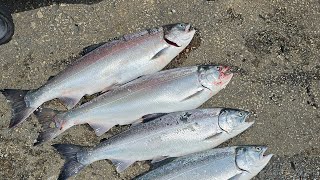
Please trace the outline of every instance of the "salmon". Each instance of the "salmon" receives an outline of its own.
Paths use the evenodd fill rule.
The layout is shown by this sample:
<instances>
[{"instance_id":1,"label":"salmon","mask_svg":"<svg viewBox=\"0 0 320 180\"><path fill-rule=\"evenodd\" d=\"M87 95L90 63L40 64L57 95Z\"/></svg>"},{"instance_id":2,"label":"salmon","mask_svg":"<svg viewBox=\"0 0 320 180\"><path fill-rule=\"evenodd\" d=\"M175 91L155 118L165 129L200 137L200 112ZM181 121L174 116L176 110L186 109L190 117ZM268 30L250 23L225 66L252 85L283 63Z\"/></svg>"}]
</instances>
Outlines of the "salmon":
<instances>
[{"instance_id":1,"label":"salmon","mask_svg":"<svg viewBox=\"0 0 320 180\"><path fill-rule=\"evenodd\" d=\"M145 174L134 179L135 180L195 180L193 179L202 180L249 180L258 174L268 163L274 154L264 155L267 148L266 146L231 146L233 147L218 148L205 151L178 158Z\"/></svg>"},{"instance_id":2,"label":"salmon","mask_svg":"<svg viewBox=\"0 0 320 180\"><path fill-rule=\"evenodd\" d=\"M43 130L39 135L36 144L44 142L54 138L68 129L75 125L84 124L88 123L94 130L96 135L100 136L116 125L137 124L150 115L167 113L194 109L200 106L214 95L226 87L233 75L226 72L229 67L217 66L192 66L190 67L176 68L155 73L155 74L144 76L136 80L130 82L118 88L113 89L74 109L64 112L60 112L48 109L41 109L35 113L39 121L43 126ZM48 126L53 122L54 126Z\"/></svg>"},{"instance_id":3,"label":"salmon","mask_svg":"<svg viewBox=\"0 0 320 180\"><path fill-rule=\"evenodd\" d=\"M37 90L21 90L7 89L1 90L2 94L12 103L12 118L9 127L15 127L26 119L41 105L45 102L58 98L65 104L68 109L72 109L80 100L85 95L91 95L98 92L103 92L131 81L141 76L154 73L162 69L190 43L195 33L195 31L190 24L181 23L168 27L161 27L143 31L138 33L124 36L123 37L105 44L80 58L71 66L67 68L51 79L45 84Z\"/></svg>"},{"instance_id":4,"label":"salmon","mask_svg":"<svg viewBox=\"0 0 320 180\"><path fill-rule=\"evenodd\" d=\"M74 145L58 144L53 145L64 157L66 161L60 175L59 179L65 179L77 172L86 166L97 161L105 159L111 160L116 167L117 172L122 172L128 167L136 161L151 160L155 163L171 157L178 157L213 148L246 130L254 123L246 121L250 112L236 109L222 108L212 108L210 109L197 109L166 114L154 119L149 119L148 121L129 128L129 129L100 143L93 147L83 147ZM72 152L69 150L75 150Z\"/></svg>"}]
</instances>

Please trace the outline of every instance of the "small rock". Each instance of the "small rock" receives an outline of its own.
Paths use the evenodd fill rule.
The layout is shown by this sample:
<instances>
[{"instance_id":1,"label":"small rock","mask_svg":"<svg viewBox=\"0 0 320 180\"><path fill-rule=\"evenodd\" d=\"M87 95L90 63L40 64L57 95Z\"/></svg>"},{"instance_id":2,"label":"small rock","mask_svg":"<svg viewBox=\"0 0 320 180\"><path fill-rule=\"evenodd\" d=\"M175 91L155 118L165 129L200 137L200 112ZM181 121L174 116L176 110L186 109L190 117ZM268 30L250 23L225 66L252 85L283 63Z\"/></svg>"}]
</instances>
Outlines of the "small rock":
<instances>
[{"instance_id":1,"label":"small rock","mask_svg":"<svg viewBox=\"0 0 320 180\"><path fill-rule=\"evenodd\" d=\"M57 3L55 3L52 5L52 9L55 11L59 10L59 6L61 6Z\"/></svg>"},{"instance_id":2,"label":"small rock","mask_svg":"<svg viewBox=\"0 0 320 180\"><path fill-rule=\"evenodd\" d=\"M41 11L39 10L37 13L38 18L43 18L43 15Z\"/></svg>"},{"instance_id":3,"label":"small rock","mask_svg":"<svg viewBox=\"0 0 320 180\"><path fill-rule=\"evenodd\" d=\"M36 27L36 23L35 22L31 22L31 28L35 29Z\"/></svg>"}]
</instances>

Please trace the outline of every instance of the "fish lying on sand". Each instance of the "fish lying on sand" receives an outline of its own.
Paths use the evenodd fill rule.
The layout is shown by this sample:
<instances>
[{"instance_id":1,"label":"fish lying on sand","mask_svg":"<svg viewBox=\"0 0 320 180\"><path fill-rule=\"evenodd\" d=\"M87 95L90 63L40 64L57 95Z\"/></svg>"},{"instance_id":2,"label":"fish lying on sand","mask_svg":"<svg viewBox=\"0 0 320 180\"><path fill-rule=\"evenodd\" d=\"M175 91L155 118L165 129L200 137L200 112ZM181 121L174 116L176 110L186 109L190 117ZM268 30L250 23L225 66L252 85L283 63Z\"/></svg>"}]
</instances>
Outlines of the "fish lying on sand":
<instances>
[{"instance_id":1,"label":"fish lying on sand","mask_svg":"<svg viewBox=\"0 0 320 180\"><path fill-rule=\"evenodd\" d=\"M66 161L58 179L65 179L77 173L86 166L98 160L109 159L114 163L118 172L122 172L128 167L136 161L151 160L155 162L171 157L177 157L192 153L210 149L239 134L251 126L254 122L246 122L249 112L241 110L222 108L215 108L211 109L198 109L186 111L170 113L137 125L131 127L127 130L102 142L94 147L83 147L74 145L62 144L57 144L53 145L64 157Z\"/></svg>"},{"instance_id":2,"label":"fish lying on sand","mask_svg":"<svg viewBox=\"0 0 320 180\"><path fill-rule=\"evenodd\" d=\"M68 109L72 109L84 95L91 95L98 92L103 92L128 82L143 75L155 73L163 68L190 43L196 31L189 24L179 23L167 28L163 27L155 28L134 34L124 36L118 40L113 41L101 46L82 57L71 66L67 68L51 79L44 85L36 90L21 90L7 89L1 90L2 94L12 103L12 118L9 127L15 127L26 119L42 104L53 99L58 98L65 104Z\"/></svg>"},{"instance_id":3,"label":"fish lying on sand","mask_svg":"<svg viewBox=\"0 0 320 180\"><path fill-rule=\"evenodd\" d=\"M201 152L178 158L173 161L148 172L141 176L136 178L135 180L249 180L258 174L268 163L273 155L271 154L265 156L264 154L267 149L265 146L236 146L232 147L220 148Z\"/></svg>"},{"instance_id":4,"label":"fish lying on sand","mask_svg":"<svg viewBox=\"0 0 320 180\"><path fill-rule=\"evenodd\" d=\"M172 69L145 76L117 88L111 90L80 106L67 112L59 112L49 109L42 109L35 112L39 121L43 126L43 130L40 134L35 145L54 138L66 130L75 125L88 123L95 131L98 136L102 135L115 125L121 125L139 123L144 119L157 114L188 110L194 109L200 106L206 101L225 87L230 81L233 75L226 72L229 68L220 66L193 66L187 67ZM52 121L55 124L52 126Z\"/></svg>"}]
</instances>

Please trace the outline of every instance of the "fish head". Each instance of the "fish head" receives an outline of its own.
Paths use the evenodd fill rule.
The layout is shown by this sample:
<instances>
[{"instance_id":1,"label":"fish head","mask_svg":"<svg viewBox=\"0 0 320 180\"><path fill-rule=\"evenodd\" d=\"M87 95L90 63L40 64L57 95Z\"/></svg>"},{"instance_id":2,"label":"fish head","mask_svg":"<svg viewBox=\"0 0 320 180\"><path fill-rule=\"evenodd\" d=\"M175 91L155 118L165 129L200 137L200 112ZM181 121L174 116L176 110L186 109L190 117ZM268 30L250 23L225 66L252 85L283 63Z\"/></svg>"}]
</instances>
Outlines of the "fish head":
<instances>
[{"instance_id":1,"label":"fish head","mask_svg":"<svg viewBox=\"0 0 320 180\"><path fill-rule=\"evenodd\" d=\"M192 28L190 24L183 23L180 23L172 25L170 27L166 28L164 36L165 41L170 45L172 46L184 48L190 43L196 31Z\"/></svg>"},{"instance_id":2,"label":"fish head","mask_svg":"<svg viewBox=\"0 0 320 180\"><path fill-rule=\"evenodd\" d=\"M267 165L271 158L272 158L273 154L265 155L264 155L267 149L267 147L265 146L261 146L257 145L255 146L238 146L236 149L236 163L239 169L240 169L246 172L244 176L251 177L255 176L257 174Z\"/></svg>"},{"instance_id":3,"label":"fish head","mask_svg":"<svg viewBox=\"0 0 320 180\"><path fill-rule=\"evenodd\" d=\"M251 126L254 122L246 122L246 120L250 114L250 112L242 110L227 108L225 108L221 110L218 118L218 122L221 129L228 133L232 133L233 132L237 133L242 132Z\"/></svg>"},{"instance_id":4,"label":"fish head","mask_svg":"<svg viewBox=\"0 0 320 180\"><path fill-rule=\"evenodd\" d=\"M230 82L233 76L233 73L229 73L228 70L231 68L227 66L222 66L204 65L200 65L202 66L198 66L199 80L202 85L203 86L211 90L213 93L214 94L225 88L229 82Z\"/></svg>"}]
</instances>

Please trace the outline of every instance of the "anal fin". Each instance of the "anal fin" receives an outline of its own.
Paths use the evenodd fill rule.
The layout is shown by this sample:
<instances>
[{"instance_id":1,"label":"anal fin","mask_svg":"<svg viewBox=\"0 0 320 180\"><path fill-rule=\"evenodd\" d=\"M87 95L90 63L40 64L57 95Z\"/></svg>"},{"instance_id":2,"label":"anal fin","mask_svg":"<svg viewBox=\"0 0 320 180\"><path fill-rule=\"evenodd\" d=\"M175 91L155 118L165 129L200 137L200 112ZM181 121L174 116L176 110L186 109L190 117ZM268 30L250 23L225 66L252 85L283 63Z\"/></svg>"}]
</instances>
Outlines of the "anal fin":
<instances>
[{"instance_id":1,"label":"anal fin","mask_svg":"<svg viewBox=\"0 0 320 180\"><path fill-rule=\"evenodd\" d=\"M113 125L103 122L89 122L89 124L94 130L96 135L99 136L103 135L105 133L115 125Z\"/></svg>"},{"instance_id":2,"label":"anal fin","mask_svg":"<svg viewBox=\"0 0 320 180\"><path fill-rule=\"evenodd\" d=\"M116 167L116 171L120 173L122 172L135 162L135 160L111 160L112 162Z\"/></svg>"},{"instance_id":3,"label":"anal fin","mask_svg":"<svg viewBox=\"0 0 320 180\"><path fill-rule=\"evenodd\" d=\"M69 111L71 109L74 107L75 107L82 97L83 96L78 97L80 96L76 96L72 97L63 97L59 98Z\"/></svg>"}]
</instances>

